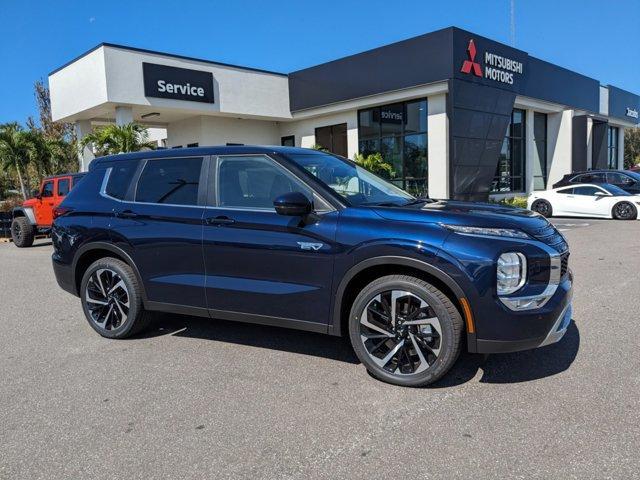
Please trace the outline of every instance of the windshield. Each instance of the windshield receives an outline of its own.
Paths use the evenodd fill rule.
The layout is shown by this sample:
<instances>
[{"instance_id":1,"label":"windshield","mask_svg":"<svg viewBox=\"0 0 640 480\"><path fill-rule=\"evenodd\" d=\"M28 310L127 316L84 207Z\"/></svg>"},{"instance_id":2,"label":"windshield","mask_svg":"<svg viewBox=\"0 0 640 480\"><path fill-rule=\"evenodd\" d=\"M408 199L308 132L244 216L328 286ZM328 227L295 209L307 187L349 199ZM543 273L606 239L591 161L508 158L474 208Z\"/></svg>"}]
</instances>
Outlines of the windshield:
<instances>
[{"instance_id":1,"label":"windshield","mask_svg":"<svg viewBox=\"0 0 640 480\"><path fill-rule=\"evenodd\" d=\"M353 206L367 205L405 205L414 201L414 197L387 181L369 172L361 167L356 166L330 154L317 153L309 154L287 154L287 157L312 174L334 191L347 200Z\"/></svg>"},{"instance_id":2,"label":"windshield","mask_svg":"<svg viewBox=\"0 0 640 480\"><path fill-rule=\"evenodd\" d=\"M640 181L640 173L639 173L632 171L627 170L627 171L623 172L627 175L633 178L634 180L639 181Z\"/></svg>"},{"instance_id":3,"label":"windshield","mask_svg":"<svg viewBox=\"0 0 640 480\"><path fill-rule=\"evenodd\" d=\"M600 184L599 186L615 196L627 196L632 195L621 188L615 185L609 184Z\"/></svg>"}]
</instances>

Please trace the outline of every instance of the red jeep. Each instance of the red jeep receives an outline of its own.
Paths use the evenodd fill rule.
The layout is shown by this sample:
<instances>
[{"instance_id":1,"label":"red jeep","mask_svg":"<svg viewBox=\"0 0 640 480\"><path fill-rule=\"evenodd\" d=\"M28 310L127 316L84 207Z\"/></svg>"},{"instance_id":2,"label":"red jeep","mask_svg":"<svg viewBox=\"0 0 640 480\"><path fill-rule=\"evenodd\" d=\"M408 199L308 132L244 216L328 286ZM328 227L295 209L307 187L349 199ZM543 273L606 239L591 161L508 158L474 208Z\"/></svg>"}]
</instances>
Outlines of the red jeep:
<instances>
[{"instance_id":1,"label":"red jeep","mask_svg":"<svg viewBox=\"0 0 640 480\"><path fill-rule=\"evenodd\" d=\"M28 247L32 245L36 234L48 234L53 221L53 210L60 204L71 189L84 177L85 173L78 173L74 174L66 174L49 177L44 179L36 196L23 202L22 206L14 208L11 229L11 233L13 241L17 247Z\"/></svg>"}]
</instances>

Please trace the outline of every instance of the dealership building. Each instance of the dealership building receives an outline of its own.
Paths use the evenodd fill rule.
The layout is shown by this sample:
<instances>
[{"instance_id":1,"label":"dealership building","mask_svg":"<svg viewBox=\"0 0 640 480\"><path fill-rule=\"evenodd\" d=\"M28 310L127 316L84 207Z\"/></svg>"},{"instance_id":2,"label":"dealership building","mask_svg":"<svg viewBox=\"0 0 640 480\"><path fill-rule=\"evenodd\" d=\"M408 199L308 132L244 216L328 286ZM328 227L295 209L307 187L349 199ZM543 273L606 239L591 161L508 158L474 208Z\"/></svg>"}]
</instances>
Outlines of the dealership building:
<instances>
[{"instance_id":1,"label":"dealership building","mask_svg":"<svg viewBox=\"0 0 640 480\"><path fill-rule=\"evenodd\" d=\"M320 146L350 159L358 153L380 152L394 170L392 181L411 192L438 198L485 199L488 194L498 196L521 194L545 188L573 170L623 167L624 129L638 124L639 96L529 55L523 51L454 27L448 28L287 74L105 43L79 56L49 75L53 120L75 123L79 139L101 124L137 122L149 127L153 139L166 148L232 144L288 145L304 147ZM81 167L86 170L94 155L88 147L81 152Z\"/></svg>"}]
</instances>

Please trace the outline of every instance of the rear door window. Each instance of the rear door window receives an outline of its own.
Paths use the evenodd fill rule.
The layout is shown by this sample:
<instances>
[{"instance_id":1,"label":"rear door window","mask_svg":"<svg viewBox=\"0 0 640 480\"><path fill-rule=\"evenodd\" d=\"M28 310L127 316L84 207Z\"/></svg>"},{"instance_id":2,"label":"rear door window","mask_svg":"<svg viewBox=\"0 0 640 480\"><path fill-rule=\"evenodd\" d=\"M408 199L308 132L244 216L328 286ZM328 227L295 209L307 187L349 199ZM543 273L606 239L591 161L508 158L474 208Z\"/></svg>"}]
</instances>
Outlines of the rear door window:
<instances>
[{"instance_id":1,"label":"rear door window","mask_svg":"<svg viewBox=\"0 0 640 480\"><path fill-rule=\"evenodd\" d=\"M607 173L608 183L613 184L619 186L626 186L635 183L633 179L627 175L616 172Z\"/></svg>"},{"instance_id":2,"label":"rear door window","mask_svg":"<svg viewBox=\"0 0 640 480\"><path fill-rule=\"evenodd\" d=\"M182 205L198 205L198 191L203 157L187 157L185 158L159 159L148 160L138 180L135 197L136 202Z\"/></svg>"},{"instance_id":3,"label":"rear door window","mask_svg":"<svg viewBox=\"0 0 640 480\"><path fill-rule=\"evenodd\" d=\"M70 189L70 178L60 178L58 181L58 186L57 188L58 192L58 196L66 196L68 193Z\"/></svg>"}]
</instances>

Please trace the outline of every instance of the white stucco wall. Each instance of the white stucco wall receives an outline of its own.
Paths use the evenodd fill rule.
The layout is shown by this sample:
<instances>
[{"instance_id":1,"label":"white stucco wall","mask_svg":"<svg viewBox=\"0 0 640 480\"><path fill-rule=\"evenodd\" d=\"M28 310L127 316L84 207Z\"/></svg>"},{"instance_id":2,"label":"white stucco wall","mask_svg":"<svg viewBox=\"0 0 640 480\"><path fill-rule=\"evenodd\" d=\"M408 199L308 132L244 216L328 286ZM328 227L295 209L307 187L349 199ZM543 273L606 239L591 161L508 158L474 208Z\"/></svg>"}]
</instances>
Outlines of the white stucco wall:
<instances>
[{"instance_id":1,"label":"white stucco wall","mask_svg":"<svg viewBox=\"0 0 640 480\"><path fill-rule=\"evenodd\" d=\"M449 198L449 125L446 107L446 102L447 94L443 93L428 97L428 120L427 124L428 132L428 193L431 198L439 199L444 198Z\"/></svg>"},{"instance_id":2,"label":"white stucco wall","mask_svg":"<svg viewBox=\"0 0 640 480\"><path fill-rule=\"evenodd\" d=\"M181 146L186 148L186 144L197 143L201 146L222 145L229 143L238 143L260 145L280 145L280 139L278 125L275 121L266 121L220 117L197 116L182 121L170 123L167 127L167 147Z\"/></svg>"},{"instance_id":3,"label":"white stucco wall","mask_svg":"<svg viewBox=\"0 0 640 480\"><path fill-rule=\"evenodd\" d=\"M550 186L561 179L564 175L572 171L572 126L573 110L566 110L559 113L548 114L547 121L547 141L549 169L548 184Z\"/></svg>"},{"instance_id":4,"label":"white stucco wall","mask_svg":"<svg viewBox=\"0 0 640 480\"><path fill-rule=\"evenodd\" d=\"M52 117L54 121L60 120L80 112L102 105L108 101L104 54L104 48L99 48L62 69L49 76L49 84L51 101Z\"/></svg>"}]
</instances>

